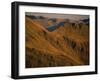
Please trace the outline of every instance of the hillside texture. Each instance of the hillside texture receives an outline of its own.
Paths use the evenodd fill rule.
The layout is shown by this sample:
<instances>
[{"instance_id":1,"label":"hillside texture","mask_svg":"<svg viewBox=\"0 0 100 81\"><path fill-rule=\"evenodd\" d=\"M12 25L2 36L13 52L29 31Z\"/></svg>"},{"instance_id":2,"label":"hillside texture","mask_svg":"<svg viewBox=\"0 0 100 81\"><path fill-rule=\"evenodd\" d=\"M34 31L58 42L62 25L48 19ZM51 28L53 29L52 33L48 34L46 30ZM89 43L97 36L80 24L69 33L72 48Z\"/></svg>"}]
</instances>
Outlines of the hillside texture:
<instances>
[{"instance_id":1,"label":"hillside texture","mask_svg":"<svg viewBox=\"0 0 100 81\"><path fill-rule=\"evenodd\" d=\"M26 40L25 38L26 60L26 68L43 67L47 67L70 66L88 65L89 65L89 26L87 24L83 23L82 24L78 24L67 22L64 23L64 26L61 26L59 27L55 30L51 32L52 31L48 31L46 26L48 25L42 22L46 22L50 24L52 22L47 22L47 19L33 19L29 17L26 17L25 20L25 29L26 27L25 36Z\"/></svg>"}]
</instances>

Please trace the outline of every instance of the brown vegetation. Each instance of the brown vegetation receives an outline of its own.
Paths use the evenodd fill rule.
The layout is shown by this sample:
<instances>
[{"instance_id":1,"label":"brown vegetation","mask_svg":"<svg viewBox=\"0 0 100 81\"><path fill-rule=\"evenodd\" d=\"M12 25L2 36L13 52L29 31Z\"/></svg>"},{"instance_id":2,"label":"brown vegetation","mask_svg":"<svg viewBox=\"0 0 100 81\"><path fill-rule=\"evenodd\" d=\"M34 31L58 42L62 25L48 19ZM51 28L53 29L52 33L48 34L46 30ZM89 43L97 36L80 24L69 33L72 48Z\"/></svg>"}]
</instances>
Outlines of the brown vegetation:
<instances>
[{"instance_id":1,"label":"brown vegetation","mask_svg":"<svg viewBox=\"0 0 100 81\"><path fill-rule=\"evenodd\" d=\"M78 24L76 25L72 23L66 22L64 25L64 27L60 27L54 31L50 32L47 30L41 22L42 21L36 20L32 20L31 18L27 17L25 18L26 32L25 31L26 38L26 44L25 42L26 48L25 46L26 52L26 68L43 67L48 67L65 66L73 66L84 65L88 65L89 63L89 27L85 24Z\"/></svg>"}]
</instances>

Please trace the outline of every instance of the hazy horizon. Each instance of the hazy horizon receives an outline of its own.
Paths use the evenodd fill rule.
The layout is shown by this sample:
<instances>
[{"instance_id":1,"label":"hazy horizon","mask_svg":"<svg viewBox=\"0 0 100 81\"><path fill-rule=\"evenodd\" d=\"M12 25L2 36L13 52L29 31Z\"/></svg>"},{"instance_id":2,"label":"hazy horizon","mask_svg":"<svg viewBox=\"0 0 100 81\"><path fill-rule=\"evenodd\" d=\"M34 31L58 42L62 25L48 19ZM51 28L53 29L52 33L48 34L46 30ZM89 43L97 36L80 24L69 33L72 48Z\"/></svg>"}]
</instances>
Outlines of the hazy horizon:
<instances>
[{"instance_id":1,"label":"hazy horizon","mask_svg":"<svg viewBox=\"0 0 100 81\"><path fill-rule=\"evenodd\" d=\"M58 18L65 19L78 20L88 19L89 17L89 15L84 15L72 14L63 14L51 13L39 13L29 12L25 12L25 15L31 15L38 16L42 16L52 18Z\"/></svg>"}]
</instances>

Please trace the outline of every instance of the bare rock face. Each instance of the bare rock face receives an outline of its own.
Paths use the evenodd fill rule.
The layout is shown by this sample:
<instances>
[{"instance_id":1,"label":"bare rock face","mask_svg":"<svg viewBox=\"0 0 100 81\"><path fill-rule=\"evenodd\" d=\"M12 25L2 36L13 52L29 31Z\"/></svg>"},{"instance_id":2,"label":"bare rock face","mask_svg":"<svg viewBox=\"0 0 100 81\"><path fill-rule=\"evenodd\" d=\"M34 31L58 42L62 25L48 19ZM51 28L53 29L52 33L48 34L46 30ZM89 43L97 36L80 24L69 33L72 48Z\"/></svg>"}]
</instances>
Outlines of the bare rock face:
<instances>
[{"instance_id":1,"label":"bare rock face","mask_svg":"<svg viewBox=\"0 0 100 81\"><path fill-rule=\"evenodd\" d=\"M44 23L43 25L40 20L29 18L31 17L26 17L25 19L26 33L25 31L26 41L25 45L26 53L26 68L43 67L48 67L65 66L74 66L85 65L89 65L89 28L87 24L81 24L81 27L80 24L75 25L75 24L69 22L65 22L63 27L61 24L56 30L52 31L48 31L46 27L44 27ZM44 17L43 20L45 21Z\"/></svg>"}]
</instances>

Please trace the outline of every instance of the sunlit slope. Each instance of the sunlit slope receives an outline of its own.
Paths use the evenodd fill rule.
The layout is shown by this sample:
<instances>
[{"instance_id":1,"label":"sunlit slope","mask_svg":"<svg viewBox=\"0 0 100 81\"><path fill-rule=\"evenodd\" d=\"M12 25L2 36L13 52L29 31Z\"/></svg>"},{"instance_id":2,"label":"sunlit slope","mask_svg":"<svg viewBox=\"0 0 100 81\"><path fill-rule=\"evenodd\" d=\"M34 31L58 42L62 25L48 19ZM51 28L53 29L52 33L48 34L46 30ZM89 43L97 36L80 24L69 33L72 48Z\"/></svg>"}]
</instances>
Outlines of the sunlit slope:
<instances>
[{"instance_id":1,"label":"sunlit slope","mask_svg":"<svg viewBox=\"0 0 100 81\"><path fill-rule=\"evenodd\" d=\"M83 65L88 64L88 37L87 37L88 35L85 36L85 33L81 35L81 33L82 31L89 32L87 30L84 27L81 27L85 29L79 32L79 30L73 30L73 27L67 28L72 25L68 23L67 22L64 26L66 27L60 27L56 30L52 32L50 32L43 27L39 21L30 19L31 18L26 17L25 20L26 30L25 34L26 38L26 56L26 66L27 68L40 67L49 67L62 66L66 66ZM89 27L85 27L87 28Z\"/></svg>"}]
</instances>

